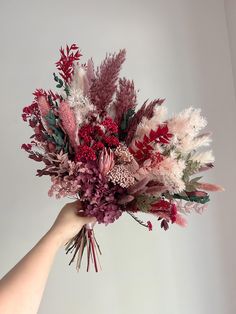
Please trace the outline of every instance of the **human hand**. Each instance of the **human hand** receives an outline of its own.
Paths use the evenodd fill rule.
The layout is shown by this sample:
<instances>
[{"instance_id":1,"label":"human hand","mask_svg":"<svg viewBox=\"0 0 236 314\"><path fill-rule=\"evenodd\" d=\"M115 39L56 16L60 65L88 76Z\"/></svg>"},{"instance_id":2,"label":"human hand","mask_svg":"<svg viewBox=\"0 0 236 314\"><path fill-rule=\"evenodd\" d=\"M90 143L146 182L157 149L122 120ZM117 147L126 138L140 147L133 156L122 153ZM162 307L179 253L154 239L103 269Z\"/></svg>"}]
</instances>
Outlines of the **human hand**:
<instances>
[{"instance_id":1,"label":"human hand","mask_svg":"<svg viewBox=\"0 0 236 314\"><path fill-rule=\"evenodd\" d=\"M64 245L77 234L79 233L79 232L85 224L90 223L94 223L97 221L95 217L86 217L80 216L76 213L81 207L81 202L78 200L75 201L70 203L65 204L63 208L61 210L52 226L49 231L55 235L56 235L59 240L60 244L60 245Z\"/></svg>"}]
</instances>

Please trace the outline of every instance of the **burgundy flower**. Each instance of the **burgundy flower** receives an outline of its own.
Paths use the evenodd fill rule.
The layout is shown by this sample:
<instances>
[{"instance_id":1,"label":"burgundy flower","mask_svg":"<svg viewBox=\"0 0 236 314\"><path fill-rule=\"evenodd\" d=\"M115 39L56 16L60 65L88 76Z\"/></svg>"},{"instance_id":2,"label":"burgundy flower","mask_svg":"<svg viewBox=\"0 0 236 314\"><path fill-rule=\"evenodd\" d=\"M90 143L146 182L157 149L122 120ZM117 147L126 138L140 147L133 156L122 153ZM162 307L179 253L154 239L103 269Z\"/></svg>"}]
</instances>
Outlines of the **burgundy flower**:
<instances>
[{"instance_id":1,"label":"burgundy flower","mask_svg":"<svg viewBox=\"0 0 236 314\"><path fill-rule=\"evenodd\" d=\"M78 148L78 150L76 154L76 159L77 161L81 161L85 162L89 160L96 160L96 155L93 149L90 147L86 145L79 145Z\"/></svg>"}]
</instances>

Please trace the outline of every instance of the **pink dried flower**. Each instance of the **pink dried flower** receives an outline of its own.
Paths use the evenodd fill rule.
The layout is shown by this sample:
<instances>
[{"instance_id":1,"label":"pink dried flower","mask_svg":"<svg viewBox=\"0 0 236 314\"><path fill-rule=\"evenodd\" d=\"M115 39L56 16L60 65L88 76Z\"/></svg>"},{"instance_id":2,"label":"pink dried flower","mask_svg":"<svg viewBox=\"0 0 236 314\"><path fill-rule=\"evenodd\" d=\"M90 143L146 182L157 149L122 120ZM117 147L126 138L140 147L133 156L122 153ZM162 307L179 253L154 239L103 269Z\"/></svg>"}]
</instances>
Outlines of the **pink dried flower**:
<instances>
[{"instance_id":1,"label":"pink dried flower","mask_svg":"<svg viewBox=\"0 0 236 314\"><path fill-rule=\"evenodd\" d=\"M119 162L130 163L134 159L133 155L129 152L128 147L123 144L121 144L115 149L114 153L118 159Z\"/></svg>"},{"instance_id":2,"label":"pink dried flower","mask_svg":"<svg viewBox=\"0 0 236 314\"><path fill-rule=\"evenodd\" d=\"M67 102L63 101L62 101L59 107L59 117L61 118L63 127L68 135L70 140L70 142L73 148L77 151L76 134L76 123L75 116L72 110Z\"/></svg>"},{"instance_id":3,"label":"pink dried flower","mask_svg":"<svg viewBox=\"0 0 236 314\"><path fill-rule=\"evenodd\" d=\"M104 148L101 153L99 159L99 170L103 176L106 176L109 171L114 167L114 153L109 149Z\"/></svg>"},{"instance_id":4,"label":"pink dried flower","mask_svg":"<svg viewBox=\"0 0 236 314\"><path fill-rule=\"evenodd\" d=\"M135 180L132 174L125 166L126 165L115 165L112 169L108 174L109 175L109 179L115 184L117 184L124 188L127 188L135 183Z\"/></svg>"}]
</instances>

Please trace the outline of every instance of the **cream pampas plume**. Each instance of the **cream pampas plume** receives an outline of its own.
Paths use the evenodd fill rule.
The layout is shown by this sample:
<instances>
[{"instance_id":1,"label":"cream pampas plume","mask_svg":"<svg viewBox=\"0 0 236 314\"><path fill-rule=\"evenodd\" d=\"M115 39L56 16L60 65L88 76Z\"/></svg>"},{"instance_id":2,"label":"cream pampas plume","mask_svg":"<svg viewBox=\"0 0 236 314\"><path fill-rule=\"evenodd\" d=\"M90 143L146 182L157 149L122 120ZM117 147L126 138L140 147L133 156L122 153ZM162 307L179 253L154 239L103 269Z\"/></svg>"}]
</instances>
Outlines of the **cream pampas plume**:
<instances>
[{"instance_id":1,"label":"cream pampas plume","mask_svg":"<svg viewBox=\"0 0 236 314\"><path fill-rule=\"evenodd\" d=\"M70 142L74 149L77 151L76 134L76 123L74 114L68 103L64 101L62 101L59 107L59 115L62 121L63 128L64 128L70 140Z\"/></svg>"},{"instance_id":2,"label":"cream pampas plume","mask_svg":"<svg viewBox=\"0 0 236 314\"><path fill-rule=\"evenodd\" d=\"M212 163L216 160L215 159L213 155L212 150L210 150L208 151L195 153L191 158L193 161L199 162L202 165L210 163Z\"/></svg>"}]
</instances>

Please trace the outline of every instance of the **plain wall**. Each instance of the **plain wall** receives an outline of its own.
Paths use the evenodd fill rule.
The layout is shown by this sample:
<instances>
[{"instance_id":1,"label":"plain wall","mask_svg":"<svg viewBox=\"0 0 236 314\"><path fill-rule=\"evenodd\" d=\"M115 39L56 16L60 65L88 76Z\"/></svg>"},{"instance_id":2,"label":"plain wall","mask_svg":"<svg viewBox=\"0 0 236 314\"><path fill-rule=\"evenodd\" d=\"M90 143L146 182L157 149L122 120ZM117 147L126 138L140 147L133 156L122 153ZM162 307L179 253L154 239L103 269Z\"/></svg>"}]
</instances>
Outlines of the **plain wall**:
<instances>
[{"instance_id":1,"label":"plain wall","mask_svg":"<svg viewBox=\"0 0 236 314\"><path fill-rule=\"evenodd\" d=\"M147 98L164 98L170 114L175 113L189 106L200 107L208 122L207 129L213 131L213 148L216 159L215 168L207 174L205 180L223 185L226 189L225 193L214 194L207 210L202 216L193 213L188 219L189 225L184 229L174 225L166 232L160 229L158 222L153 220L154 230L150 232L140 226L129 215L124 215L115 224L107 226L97 225L95 232L103 253L101 259L103 270L100 274L85 272L85 263L81 272L76 273L75 265L68 266L69 258L62 248L58 253L50 275L39 313L72 314L78 313L115 314L160 314L232 314L236 313L235 268L236 264L235 241L235 209L234 202L236 169L235 122L236 111L234 81L236 65L235 52L235 1L211 0L195 0L97 1L25 1L0 0L0 86L1 90L0 123L1 140L0 223L0 246L1 250L0 271L1 277L24 256L50 227L64 203L71 200L57 200L48 198L49 179L34 176L39 165L28 159L26 154L20 150L21 143L27 142L32 131L21 120L21 109L32 101L34 88L54 88L53 74L61 45L76 43L80 46L85 62L91 55L97 65L104 58L105 54L123 48L127 48L127 59L123 67L122 74L134 80L139 92L140 105Z\"/></svg>"}]
</instances>

